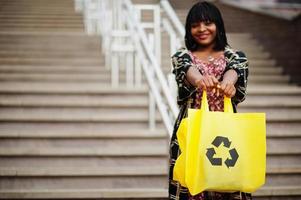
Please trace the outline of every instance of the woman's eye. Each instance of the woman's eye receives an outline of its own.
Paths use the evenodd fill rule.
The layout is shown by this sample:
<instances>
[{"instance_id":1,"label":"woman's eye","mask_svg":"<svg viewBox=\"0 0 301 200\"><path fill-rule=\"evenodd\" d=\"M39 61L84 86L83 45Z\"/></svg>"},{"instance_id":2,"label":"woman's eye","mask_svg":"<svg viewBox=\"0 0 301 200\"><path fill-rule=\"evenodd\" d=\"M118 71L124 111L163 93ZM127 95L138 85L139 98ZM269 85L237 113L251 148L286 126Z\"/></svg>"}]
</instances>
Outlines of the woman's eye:
<instances>
[{"instance_id":1,"label":"woman's eye","mask_svg":"<svg viewBox=\"0 0 301 200\"><path fill-rule=\"evenodd\" d=\"M207 21L203 23L206 25L211 25L213 23L211 21Z\"/></svg>"},{"instance_id":2,"label":"woman's eye","mask_svg":"<svg viewBox=\"0 0 301 200\"><path fill-rule=\"evenodd\" d=\"M197 24L191 24L192 29L193 28L195 28L199 25Z\"/></svg>"}]
</instances>

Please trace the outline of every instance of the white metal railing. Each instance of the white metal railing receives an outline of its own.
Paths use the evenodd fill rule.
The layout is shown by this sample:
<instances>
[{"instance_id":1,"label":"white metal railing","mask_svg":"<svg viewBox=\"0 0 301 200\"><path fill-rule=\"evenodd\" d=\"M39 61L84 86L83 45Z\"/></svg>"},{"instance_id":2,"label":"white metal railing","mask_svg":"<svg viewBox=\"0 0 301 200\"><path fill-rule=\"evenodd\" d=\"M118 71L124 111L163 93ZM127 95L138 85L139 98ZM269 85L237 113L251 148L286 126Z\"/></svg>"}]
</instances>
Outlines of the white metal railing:
<instances>
[{"instance_id":1,"label":"white metal railing","mask_svg":"<svg viewBox=\"0 0 301 200\"><path fill-rule=\"evenodd\" d=\"M179 111L175 99L172 94L171 89L167 82L161 67L161 25L162 21L161 16L161 8L160 4L145 4L135 5L129 0L75 0L76 5L76 10L83 13L85 20L85 26L88 34L100 34L102 39L102 49L106 59L106 67L111 70L111 83L112 87L120 87L121 83L121 75L125 73L125 86L129 88L139 88L142 84L142 78L145 77L149 88L149 125L150 129L154 129L156 124L156 107L158 108L165 126L171 136L174 121ZM152 12L153 19L146 22L142 20L144 12ZM166 18L164 23L170 23Z\"/></svg>"}]
</instances>

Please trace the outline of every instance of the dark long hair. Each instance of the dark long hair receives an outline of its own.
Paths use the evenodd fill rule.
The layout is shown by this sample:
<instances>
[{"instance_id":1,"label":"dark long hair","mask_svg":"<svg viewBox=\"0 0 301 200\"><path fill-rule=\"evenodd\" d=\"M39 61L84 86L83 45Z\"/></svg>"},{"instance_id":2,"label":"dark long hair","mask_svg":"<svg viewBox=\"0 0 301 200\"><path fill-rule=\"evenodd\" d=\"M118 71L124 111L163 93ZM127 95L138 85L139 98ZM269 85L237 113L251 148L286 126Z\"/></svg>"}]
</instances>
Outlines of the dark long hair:
<instances>
[{"instance_id":1,"label":"dark long hair","mask_svg":"<svg viewBox=\"0 0 301 200\"><path fill-rule=\"evenodd\" d=\"M186 19L185 30L186 28L185 39L185 44L187 49L191 51L196 51L199 46L192 36L191 33L191 26L193 23L197 23L201 21L205 21L204 22L208 21L212 22L216 25L216 29L217 33L216 34L214 50L218 51L220 50L224 50L225 48L228 44L223 21L222 16L219 10L216 6L211 3L204 1L200 1L192 6L192 8L190 9Z\"/></svg>"}]
</instances>

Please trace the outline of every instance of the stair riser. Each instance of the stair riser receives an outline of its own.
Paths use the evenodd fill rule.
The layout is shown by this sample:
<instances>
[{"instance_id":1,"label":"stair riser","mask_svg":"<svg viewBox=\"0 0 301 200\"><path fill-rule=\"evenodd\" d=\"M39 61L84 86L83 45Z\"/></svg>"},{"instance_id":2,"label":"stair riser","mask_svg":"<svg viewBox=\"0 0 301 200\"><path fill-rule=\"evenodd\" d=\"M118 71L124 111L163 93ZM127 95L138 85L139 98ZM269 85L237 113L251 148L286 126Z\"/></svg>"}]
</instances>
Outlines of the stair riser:
<instances>
[{"instance_id":1,"label":"stair riser","mask_svg":"<svg viewBox=\"0 0 301 200\"><path fill-rule=\"evenodd\" d=\"M101 43L99 39L94 36L87 36L86 38L84 34L80 35L75 35L69 34L68 38L58 35L49 35L41 36L37 35L33 36L14 35L2 34L2 36L0 32L0 40L1 44L13 47L13 46L18 45L29 46L27 47L38 45L42 46L44 44L55 45L59 46L78 45L78 46L85 45L92 45L99 44ZM70 43L74 41L74 44Z\"/></svg>"},{"instance_id":2,"label":"stair riser","mask_svg":"<svg viewBox=\"0 0 301 200\"><path fill-rule=\"evenodd\" d=\"M284 155L277 154L279 155L273 154L275 155L271 155L267 156L267 167L283 167L300 166L301 164L301 155L296 155L282 154Z\"/></svg>"},{"instance_id":3,"label":"stair riser","mask_svg":"<svg viewBox=\"0 0 301 200\"><path fill-rule=\"evenodd\" d=\"M116 108L67 108L46 108L42 107L32 108L15 108L11 108L1 108L0 119L5 120L11 119L12 120L23 120L44 119L42 120L52 119L56 120L65 119L71 120L72 119L87 119L85 120L94 119L103 119L103 114L106 113L107 117L115 117L119 119L136 119L140 118L145 119L148 117L148 107L134 108L128 108L124 107L120 108L116 107ZM261 110L258 112L266 112L267 119L268 123L271 120L282 120L291 119L300 122L301 118L301 114L300 109L282 109L279 111L272 109L268 110L268 109ZM240 109L240 112L257 112L257 110L245 109ZM73 116L80 116L78 118ZM59 112L60 116L57 116Z\"/></svg>"},{"instance_id":4,"label":"stair riser","mask_svg":"<svg viewBox=\"0 0 301 200\"><path fill-rule=\"evenodd\" d=\"M73 67L66 68L68 67L62 67L58 68L55 66L51 67L53 68L49 68L42 66L0 66L0 73L20 73L24 74L29 73L58 73L75 73L77 72L83 74L83 73L87 74L91 73L95 74L95 73L99 74L103 73L107 73L110 71L109 70L102 68L98 69L96 69L100 67L96 67L93 69L86 67L82 68L78 67L79 68ZM270 75L280 75L281 73L280 71L271 69L271 70L262 71L258 70L253 70L250 72L250 76L261 75L269 76ZM163 68L165 74L171 73L170 72L170 68ZM84 55L80 54L76 56L79 57ZM88 57L91 56L91 57L94 55L87 55ZM67 55L63 57L67 57L70 55ZM57 55L53 55L51 56L55 56ZM95 55L96 57L99 55Z\"/></svg>"},{"instance_id":5,"label":"stair riser","mask_svg":"<svg viewBox=\"0 0 301 200\"><path fill-rule=\"evenodd\" d=\"M126 177L115 177L111 176L105 177L96 177L98 176L90 177L55 177L51 178L43 177L39 178L35 177L19 177L13 178L1 177L0 182L0 188L3 189L63 189L86 189L109 188L145 188L162 188L167 187L167 177L162 175L163 176L148 176L134 177L130 176Z\"/></svg>"},{"instance_id":6,"label":"stair riser","mask_svg":"<svg viewBox=\"0 0 301 200\"><path fill-rule=\"evenodd\" d=\"M25 156L19 157L15 157L11 156L7 157L0 157L0 167L11 167L13 166L17 168L20 167L33 167L33 162L35 167L67 167L65 168L72 167L86 167L88 166L92 168L102 167L127 166L137 167L140 166L166 166L168 160L167 155L162 154L162 156L156 155L158 156L133 156L129 157L125 156L113 156L115 157L109 156L81 156L71 157L57 156L53 157L43 156L23 157Z\"/></svg>"},{"instance_id":7,"label":"stair riser","mask_svg":"<svg viewBox=\"0 0 301 200\"><path fill-rule=\"evenodd\" d=\"M295 119L300 118L301 120L301 107L283 108L270 108L262 107L252 108L244 107L240 107L239 110L240 113L258 113L256 112L262 113L262 112L266 113L267 118L272 117L270 118L275 118L275 117L279 118L283 117L287 118L291 118L290 117Z\"/></svg>"},{"instance_id":8,"label":"stair riser","mask_svg":"<svg viewBox=\"0 0 301 200\"><path fill-rule=\"evenodd\" d=\"M15 147L39 147L43 148L50 147L59 147L57 148L64 147L69 148L80 147L99 147L103 146L107 148L114 148L114 144L115 145L126 148L130 148L134 145L135 147L140 146L142 148L148 146L165 146L169 143L164 139L104 139L70 139L72 138L64 139L7 139L1 138L0 146L4 148L6 147L10 148ZM301 143L301 137L297 138L287 138L283 137L278 139L274 138L273 139L269 138L267 140L267 152L288 152L286 151L293 152L301 152L300 141Z\"/></svg>"},{"instance_id":9,"label":"stair riser","mask_svg":"<svg viewBox=\"0 0 301 200\"><path fill-rule=\"evenodd\" d=\"M29 76L23 75L18 76L8 75L4 75L4 74L0 76L0 81L10 82L17 81L17 82L22 81L30 82L31 81L42 81L49 82L53 81L66 82L70 82L74 81L74 82L78 81L93 82L97 81L106 83L111 81L111 74L105 73L107 74L99 74L99 76L95 75L95 71L94 74L89 76L90 75L84 76L80 76L74 77L72 74L68 75L63 76L65 77L59 76L52 76L42 75L38 76L27 75ZM285 79L281 79L277 80L273 78L269 79L267 78L266 80L256 79L258 80L251 79L249 80L249 84L262 84L277 85L284 84L288 82L289 81ZM125 83L125 76L121 74L118 80L124 83ZM142 80L146 81L144 77ZM97 65L95 64L93 63L93 65ZM105 64L100 64L103 65Z\"/></svg>"},{"instance_id":10,"label":"stair riser","mask_svg":"<svg viewBox=\"0 0 301 200\"><path fill-rule=\"evenodd\" d=\"M148 109L146 108L101 108L68 108L44 108L1 108L0 120L4 121L8 120L9 121L19 120L23 121L48 120L52 121L52 120L56 121L65 120L70 121L75 120L86 121L95 120L101 122L101 121L110 119L114 121L118 122L118 120L133 121L139 120L146 121L148 117Z\"/></svg>"},{"instance_id":11,"label":"stair riser","mask_svg":"<svg viewBox=\"0 0 301 200\"><path fill-rule=\"evenodd\" d=\"M299 135L301 134L300 129L301 131L301 124L298 122L292 122L288 123L282 122L277 122L273 123L267 123L267 134L270 135L272 134L277 135L285 136L286 135L290 135L292 132L295 135Z\"/></svg>"},{"instance_id":12,"label":"stair riser","mask_svg":"<svg viewBox=\"0 0 301 200\"><path fill-rule=\"evenodd\" d=\"M115 176L101 177L95 176L89 177L49 177L27 177L29 176L21 177L1 177L0 184L0 189L58 189L62 188L67 189L74 189L78 188L79 189L106 188L120 188L125 186L126 184L128 188L155 187L166 187L167 181L167 176L162 175L160 176L148 176L134 177L130 175L129 177L119 176ZM266 185L273 186L281 186L285 185L288 186L301 185L301 174L294 174L290 175L286 174L284 175L267 175L266 180Z\"/></svg>"},{"instance_id":13,"label":"stair riser","mask_svg":"<svg viewBox=\"0 0 301 200\"><path fill-rule=\"evenodd\" d=\"M89 132L89 130L93 131L98 130L104 131L109 130L107 131L122 130L141 129L145 130L149 129L148 122L118 122L114 121L116 122L80 122L82 123L76 122L67 122L63 123L53 122L54 123L48 122L40 122L36 123L32 122L1 122L0 125L0 129L15 130L19 130L38 131L42 130L53 131L59 131L64 130L67 132L69 132L81 130L84 132ZM164 125L160 123L157 123L156 126L159 129L165 129Z\"/></svg>"},{"instance_id":14,"label":"stair riser","mask_svg":"<svg viewBox=\"0 0 301 200\"><path fill-rule=\"evenodd\" d=\"M135 140L131 141L132 140L120 140L106 139L108 140L100 139L83 139L79 140L73 139L16 139L1 139L1 148L11 148L15 147L22 148L67 148L85 148L90 147L92 148L103 147L106 149L113 149L117 146L126 149L131 149L131 147L140 148L142 149L148 147L160 148L163 146L167 146L168 142L166 140L158 139L154 139L136 140L137 143L134 143ZM296 151L300 153L300 146L296 146L296 144L300 144L300 137L297 142L292 142L291 146L284 142L277 142L283 146L276 146L276 141L273 145L272 142L268 138L267 143L267 152L269 158L271 152L275 153L275 152L283 154L283 152L296 152ZM9 156L9 154L2 149L0 154ZM297 155L290 154L296 159L301 157ZM268 163L267 166L274 166L273 163ZM286 162L285 159L281 161Z\"/></svg>"},{"instance_id":15,"label":"stair riser","mask_svg":"<svg viewBox=\"0 0 301 200\"><path fill-rule=\"evenodd\" d=\"M301 185L301 175L300 173L298 174L278 174L268 175L266 178L266 180L265 185L272 186L294 186Z\"/></svg>"},{"instance_id":16,"label":"stair riser","mask_svg":"<svg viewBox=\"0 0 301 200\"><path fill-rule=\"evenodd\" d=\"M62 15L63 14L57 15L51 15L53 14L43 15L31 13L21 13L17 12L19 13L0 13L0 19L21 19L19 20L26 19L47 19L47 20L51 19L55 19L60 20L60 19L71 20L81 20L82 18L83 17L79 14L75 15L74 14L66 15L68 14Z\"/></svg>"},{"instance_id":17,"label":"stair riser","mask_svg":"<svg viewBox=\"0 0 301 200\"><path fill-rule=\"evenodd\" d=\"M147 107L148 97L145 95L130 94L120 95L73 95L26 95L17 94L15 95L0 95L0 105L3 106L13 105L17 106L28 105L46 105L55 106L70 105L95 106L99 106L99 107L103 106L114 105L124 105L135 106L142 107L140 106ZM122 102L119 100L122 99Z\"/></svg>"},{"instance_id":18,"label":"stair riser","mask_svg":"<svg viewBox=\"0 0 301 200\"><path fill-rule=\"evenodd\" d=\"M148 147L150 148L153 147L155 148L169 145L165 138L151 139L152 138L142 139L134 139L136 138L128 139L73 139L69 138L63 139L5 139L1 138L0 144L1 148L25 147L30 148L36 147L39 148L90 148L88 147L94 148L101 147L109 149L117 146L125 149L129 149L134 146L135 148L139 147L142 149Z\"/></svg>"},{"instance_id":19,"label":"stair riser","mask_svg":"<svg viewBox=\"0 0 301 200\"><path fill-rule=\"evenodd\" d=\"M16 27L20 28L27 27L77 27L81 28L85 26L84 25L82 22L70 21L45 21L47 20L41 21L18 21L16 20L12 21L8 21L0 20L0 26L3 27Z\"/></svg>"},{"instance_id":20,"label":"stair riser","mask_svg":"<svg viewBox=\"0 0 301 200\"><path fill-rule=\"evenodd\" d=\"M63 156L59 155L53 156L44 155L30 156L14 156L10 155L4 156L0 156L0 167L33 167L32 163L34 163L34 167L88 167L95 167L122 166L149 166L154 165L166 166L168 162L168 154L162 152L162 156L158 155L154 156L150 155L138 156L140 155L126 156L117 156L119 155L111 156L108 155L104 156L95 156L93 155L89 156L85 155L85 156L80 155L74 156ZM301 165L301 155L272 155L268 154L266 164L267 164L267 168L299 166Z\"/></svg>"},{"instance_id":21,"label":"stair riser","mask_svg":"<svg viewBox=\"0 0 301 200\"><path fill-rule=\"evenodd\" d=\"M87 51L79 52L67 52L63 51L59 52L56 51L50 52L45 53L36 51L37 52L31 52L0 52L0 58L9 59L9 58L13 59L17 57L18 58L42 58L44 59L49 58L60 58L58 59L65 58L75 58L73 57L82 58L88 58L93 59L98 58L98 59L103 57L103 55L98 52L85 52Z\"/></svg>"},{"instance_id":22,"label":"stair riser","mask_svg":"<svg viewBox=\"0 0 301 200\"><path fill-rule=\"evenodd\" d=\"M89 59L83 60L71 60L73 59L67 60L60 60L60 61L53 59L37 60L39 59L33 60L33 59L31 60L7 60L3 60L0 65L23 65L27 66L34 65L48 65L48 66L52 65L56 66L57 65L61 65L84 66L104 66L104 61L96 60L87 60Z\"/></svg>"},{"instance_id":23,"label":"stair riser","mask_svg":"<svg viewBox=\"0 0 301 200\"><path fill-rule=\"evenodd\" d=\"M70 31L78 32L82 32L84 31L84 27L82 26L68 26L68 27L61 25L63 26L56 25L58 26L37 26L39 25L23 26L22 27L16 26L2 25L1 30L4 31L26 31L31 32L35 31L52 32L57 32L58 28L61 31L65 31L72 32Z\"/></svg>"},{"instance_id":24,"label":"stair riser","mask_svg":"<svg viewBox=\"0 0 301 200\"><path fill-rule=\"evenodd\" d=\"M0 48L1 51L9 50L10 51L16 50L29 51L29 52L33 50L34 51L46 52L50 51L64 51L73 52L92 51L99 52L101 51L101 47L100 44L95 44L91 45L87 44L83 45L77 45L73 43L73 44L62 46L64 45L59 45L55 46L54 44L41 44L33 45L35 44L28 46L30 45L24 45L20 44L11 46L12 45L1 45Z\"/></svg>"},{"instance_id":25,"label":"stair riser","mask_svg":"<svg viewBox=\"0 0 301 200\"><path fill-rule=\"evenodd\" d=\"M53 73L57 73L66 74L72 73L89 74L93 73L94 74L110 73L109 69L105 69L104 67L100 67L96 66L95 67L85 66L77 66L79 67L73 66L54 66L50 67L41 65L43 66L0 66L0 72L3 73L20 73L24 74L37 73L46 73L44 74Z\"/></svg>"}]
</instances>

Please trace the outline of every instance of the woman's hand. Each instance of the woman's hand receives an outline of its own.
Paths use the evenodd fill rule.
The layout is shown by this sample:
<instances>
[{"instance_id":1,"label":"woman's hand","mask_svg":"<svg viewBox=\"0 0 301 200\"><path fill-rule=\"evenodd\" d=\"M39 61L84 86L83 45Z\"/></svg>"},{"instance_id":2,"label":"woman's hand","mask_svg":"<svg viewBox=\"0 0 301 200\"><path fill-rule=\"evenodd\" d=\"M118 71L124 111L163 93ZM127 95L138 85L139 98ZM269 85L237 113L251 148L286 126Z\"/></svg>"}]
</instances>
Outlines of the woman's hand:
<instances>
[{"instance_id":1,"label":"woman's hand","mask_svg":"<svg viewBox=\"0 0 301 200\"><path fill-rule=\"evenodd\" d=\"M220 88L220 89L223 93L225 95L230 98L231 98L235 95L236 91L236 89L233 83L232 82L222 81L219 88Z\"/></svg>"},{"instance_id":2,"label":"woman's hand","mask_svg":"<svg viewBox=\"0 0 301 200\"><path fill-rule=\"evenodd\" d=\"M201 89L206 90L210 88L215 88L218 84L219 82L214 76L210 75L203 75L198 79L196 80L195 85L199 88L203 88Z\"/></svg>"},{"instance_id":3,"label":"woman's hand","mask_svg":"<svg viewBox=\"0 0 301 200\"><path fill-rule=\"evenodd\" d=\"M238 78L236 71L235 71L231 69L226 72L223 77L223 81L220 84L220 89L227 97L231 98L235 95L236 91L235 84Z\"/></svg>"}]
</instances>

